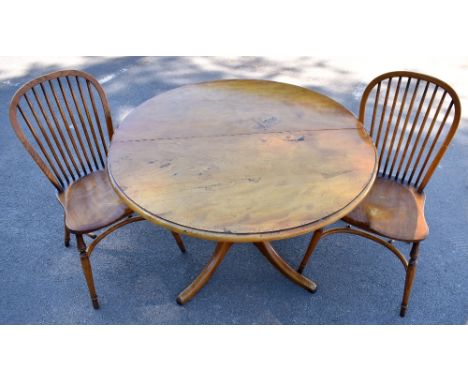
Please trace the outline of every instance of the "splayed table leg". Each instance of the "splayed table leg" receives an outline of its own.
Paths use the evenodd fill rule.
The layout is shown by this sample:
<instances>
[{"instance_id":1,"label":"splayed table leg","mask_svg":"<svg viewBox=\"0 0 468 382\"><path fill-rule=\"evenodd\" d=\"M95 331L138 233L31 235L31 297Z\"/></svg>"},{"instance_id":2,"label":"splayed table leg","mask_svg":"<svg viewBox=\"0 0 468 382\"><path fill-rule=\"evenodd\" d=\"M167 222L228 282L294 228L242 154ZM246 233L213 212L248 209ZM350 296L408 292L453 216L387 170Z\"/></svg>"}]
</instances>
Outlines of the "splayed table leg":
<instances>
[{"instance_id":1,"label":"splayed table leg","mask_svg":"<svg viewBox=\"0 0 468 382\"><path fill-rule=\"evenodd\" d=\"M176 300L178 304L182 305L186 303L192 299L203 287L209 280L226 255L232 244L228 242L219 242L210 260L201 272L193 282L179 294Z\"/></svg>"},{"instance_id":2,"label":"splayed table leg","mask_svg":"<svg viewBox=\"0 0 468 382\"><path fill-rule=\"evenodd\" d=\"M252 244L254 244L273 266L277 269L285 276L295 283L312 293L316 292L317 285L312 281L299 273L286 263L276 251L272 246L270 242L256 242Z\"/></svg>"}]
</instances>

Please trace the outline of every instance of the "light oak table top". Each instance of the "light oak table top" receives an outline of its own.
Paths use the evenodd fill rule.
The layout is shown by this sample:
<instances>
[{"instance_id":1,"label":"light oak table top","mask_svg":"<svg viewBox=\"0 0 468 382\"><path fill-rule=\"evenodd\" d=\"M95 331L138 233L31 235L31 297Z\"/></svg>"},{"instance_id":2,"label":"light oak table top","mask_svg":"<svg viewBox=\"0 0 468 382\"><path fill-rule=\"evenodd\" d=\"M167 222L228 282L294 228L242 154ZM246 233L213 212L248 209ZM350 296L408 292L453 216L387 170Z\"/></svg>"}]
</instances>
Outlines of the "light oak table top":
<instances>
[{"instance_id":1,"label":"light oak table top","mask_svg":"<svg viewBox=\"0 0 468 382\"><path fill-rule=\"evenodd\" d=\"M125 118L113 139L108 160L110 177L116 191L129 207L149 220L178 232L210 240L234 242L267 241L292 237L312 231L338 220L352 210L366 195L376 175L376 151L370 139L354 115L338 103L323 95L297 86L276 82L256 80L223 80L180 87L157 96L142 104Z\"/></svg>"}]
</instances>

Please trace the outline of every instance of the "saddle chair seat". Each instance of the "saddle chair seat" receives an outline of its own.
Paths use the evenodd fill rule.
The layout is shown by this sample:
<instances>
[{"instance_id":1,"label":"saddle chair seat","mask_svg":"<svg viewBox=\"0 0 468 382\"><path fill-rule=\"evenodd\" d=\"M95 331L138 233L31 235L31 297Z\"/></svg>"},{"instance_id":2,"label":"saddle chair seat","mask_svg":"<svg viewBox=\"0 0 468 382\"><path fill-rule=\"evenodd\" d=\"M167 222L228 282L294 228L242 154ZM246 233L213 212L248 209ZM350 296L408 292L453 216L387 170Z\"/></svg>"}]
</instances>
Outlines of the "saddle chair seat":
<instances>
[{"instance_id":1,"label":"saddle chair seat","mask_svg":"<svg viewBox=\"0 0 468 382\"><path fill-rule=\"evenodd\" d=\"M342 219L347 223L359 227L390 239L408 242L415 242L424 240L429 235L429 228L426 221L424 213L425 197L424 193L418 193L414 187L404 185L388 178L377 177L371 189L366 197L353 211Z\"/></svg>"},{"instance_id":2,"label":"saddle chair seat","mask_svg":"<svg viewBox=\"0 0 468 382\"><path fill-rule=\"evenodd\" d=\"M72 233L89 233L110 225L131 214L132 212L120 199L112 187L106 170L100 170L91 173L75 181L58 196L59 201L63 205L65 213L65 225Z\"/></svg>"}]
</instances>

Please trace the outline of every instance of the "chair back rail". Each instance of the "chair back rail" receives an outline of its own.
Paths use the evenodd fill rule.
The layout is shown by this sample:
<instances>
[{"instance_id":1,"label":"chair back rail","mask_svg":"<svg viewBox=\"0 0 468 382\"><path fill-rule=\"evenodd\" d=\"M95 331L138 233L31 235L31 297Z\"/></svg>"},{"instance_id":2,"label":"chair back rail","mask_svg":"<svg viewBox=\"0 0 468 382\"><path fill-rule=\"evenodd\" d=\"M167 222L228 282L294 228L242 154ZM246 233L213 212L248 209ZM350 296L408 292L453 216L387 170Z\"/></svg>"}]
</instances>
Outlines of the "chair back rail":
<instances>
[{"instance_id":1,"label":"chair back rail","mask_svg":"<svg viewBox=\"0 0 468 382\"><path fill-rule=\"evenodd\" d=\"M436 78L427 75L405 71L397 71L383 74L369 83L365 90L361 100L359 118L371 136L379 153L379 176L391 178L402 183L414 186L419 192L423 191L444 154L458 127L461 116L461 106L459 98L454 90L446 83Z\"/></svg>"},{"instance_id":2,"label":"chair back rail","mask_svg":"<svg viewBox=\"0 0 468 382\"><path fill-rule=\"evenodd\" d=\"M108 101L103 89L96 79L87 73L76 70L64 70L51 73L28 82L17 91L11 101L9 111L10 122L16 134L34 160L59 192L63 191L72 182L94 171L105 168L108 147L113 134L113 125Z\"/></svg>"}]
</instances>

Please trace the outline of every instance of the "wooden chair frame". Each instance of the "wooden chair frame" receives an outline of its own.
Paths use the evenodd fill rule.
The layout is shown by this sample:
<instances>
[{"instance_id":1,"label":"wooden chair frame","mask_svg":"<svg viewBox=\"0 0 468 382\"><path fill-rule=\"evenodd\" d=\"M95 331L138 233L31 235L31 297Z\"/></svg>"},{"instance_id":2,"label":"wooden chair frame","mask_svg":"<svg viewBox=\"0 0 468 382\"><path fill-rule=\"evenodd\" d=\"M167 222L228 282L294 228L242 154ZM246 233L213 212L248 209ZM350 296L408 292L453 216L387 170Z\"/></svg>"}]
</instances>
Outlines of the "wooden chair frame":
<instances>
[{"instance_id":1,"label":"wooden chair frame","mask_svg":"<svg viewBox=\"0 0 468 382\"><path fill-rule=\"evenodd\" d=\"M365 127L366 111L370 94L375 90L376 95L373 105L371 126L368 130L378 149L379 143L384 150L380 152L378 177L387 178L404 185L422 195L437 166L445 153L459 125L461 114L461 104L458 96L451 86L436 78L423 74L406 71L396 71L383 74L377 77L369 83L364 92L361 100L359 112L359 120ZM415 275L421 240L415 241L409 241L387 236L366 226L361 226L345 216L342 220L349 224L345 227L317 230L313 234L302 261L298 268L299 274L303 272L320 239L330 235L342 233L360 236L371 240L387 248L398 258L404 267L406 276L400 312L401 317L405 316ZM392 244L394 240L404 241L412 244L409 256L409 260ZM429 114L436 104L434 101L439 90L443 92L427 131L423 139L423 133ZM377 125L377 118L381 89L383 82L386 81L387 89L384 96L384 103L380 113L380 121ZM449 103L438 129L434 129L443 104L449 98ZM396 108L402 79L406 79L406 85L400 107ZM390 96L391 82L394 78L398 81L392 103ZM416 94L420 85L425 83L424 91L418 104L416 100ZM447 132L438 149L435 148L444 130ZM412 96L409 90L411 80L416 81ZM412 126L407 130L411 112L414 116ZM425 116L421 114L424 104L429 100ZM403 112L406 102L410 98L409 105L405 117ZM431 133L435 133L432 144L428 146ZM429 88L431 84L433 88L432 95L428 100ZM423 118L418 133L416 127L420 118ZM422 161L422 155L427 146L426 157ZM447 125L448 117L452 115L451 124ZM387 110L391 103L391 108L388 115ZM386 130L384 122L387 116ZM400 136L397 140L398 128ZM410 149L412 141L414 147ZM420 152L416 152L418 145ZM448 131L444 128L449 125ZM392 151L395 146L396 150Z\"/></svg>"},{"instance_id":2,"label":"wooden chair frame","mask_svg":"<svg viewBox=\"0 0 468 382\"><path fill-rule=\"evenodd\" d=\"M14 95L10 103L9 116L11 124L17 136L29 154L56 189L57 197L65 212L64 193L76 181L96 171L106 171L106 162L109 144L112 138L114 129L109 104L105 92L97 80L86 72L75 70L61 70L37 78L23 85ZM71 230L64 221L64 244L68 248L72 232L76 237L77 245L80 255L81 264L94 309L99 309L99 304L95 288L90 260L90 256L98 243L117 229L134 222L145 220L141 217L132 217L133 212L128 210L114 221L83 230ZM40 151L36 150L26 135L18 118L19 112L26 127ZM178 233L171 232L182 252L186 251L182 240ZM83 239L85 235L94 239L88 246ZM107 227L108 228L97 235L91 233Z\"/></svg>"}]
</instances>

